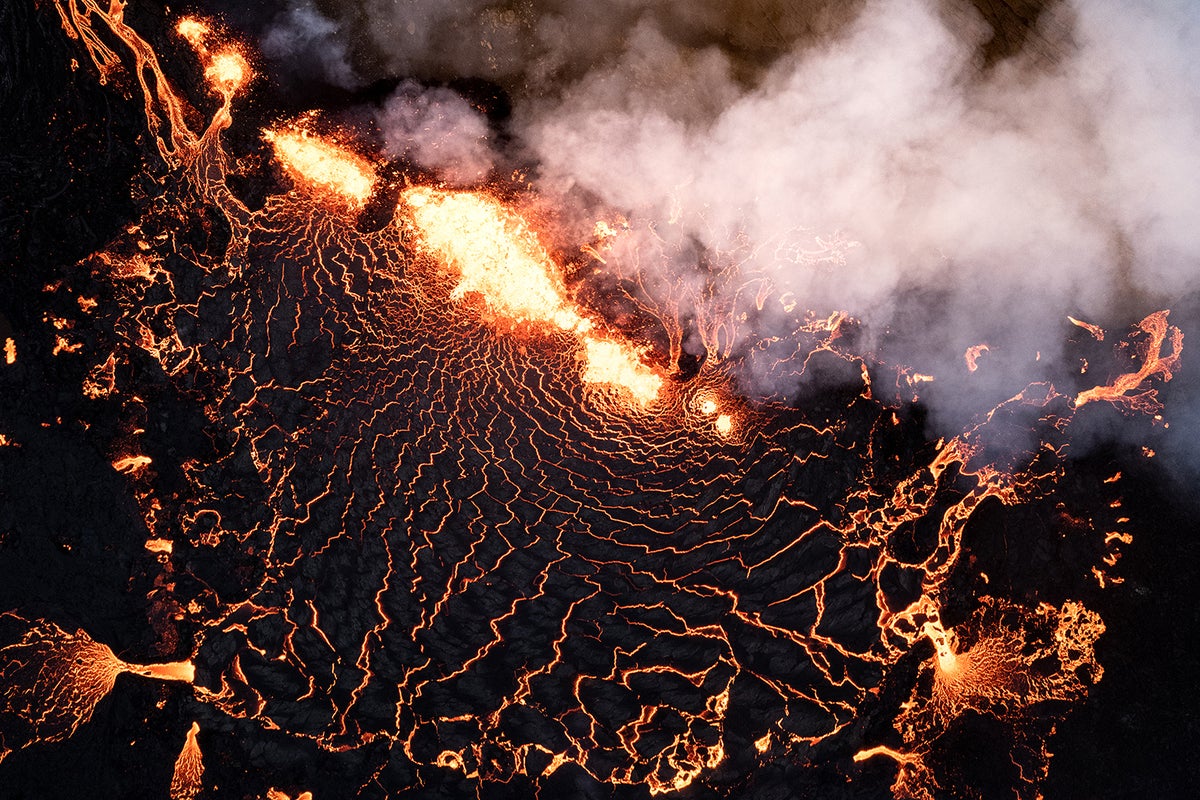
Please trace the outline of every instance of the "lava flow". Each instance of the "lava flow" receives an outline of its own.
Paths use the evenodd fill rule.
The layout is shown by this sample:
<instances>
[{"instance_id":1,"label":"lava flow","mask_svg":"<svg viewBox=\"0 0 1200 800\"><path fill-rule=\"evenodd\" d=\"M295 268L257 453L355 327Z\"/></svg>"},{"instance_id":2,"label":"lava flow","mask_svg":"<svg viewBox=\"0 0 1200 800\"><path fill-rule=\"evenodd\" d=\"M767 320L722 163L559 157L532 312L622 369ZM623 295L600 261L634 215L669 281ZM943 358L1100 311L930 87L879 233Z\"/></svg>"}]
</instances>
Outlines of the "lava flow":
<instances>
[{"instance_id":1,"label":"lava flow","mask_svg":"<svg viewBox=\"0 0 1200 800\"><path fill-rule=\"evenodd\" d=\"M641 406L657 400L664 380L643 362L638 349L615 339L590 333L596 324L568 299L558 267L524 220L491 196L477 192L446 192L416 186L402 194L401 205L411 216L420 247L427 248L458 273L458 280L450 296L455 301L470 293L482 295L490 311L510 323L540 323L575 335L583 346L583 382L590 384L602 384L624 390Z\"/></svg>"},{"instance_id":2,"label":"lava flow","mask_svg":"<svg viewBox=\"0 0 1200 800\"><path fill-rule=\"evenodd\" d=\"M1144 416L1159 410L1156 390L1177 368L1183 336L1160 310L1117 344L1113 380L1068 394L1070 376L1033 383L980 412L956 436L928 437L911 398L935 378L861 353L847 312L795 313L787 338L735 348L725 322L697 321L708 357L680 370L684 310L639 305L635 281L613 282L642 317L619 328L546 245L540 221L506 200L505 187L387 186L385 162L349 131L325 137L317 111L296 119L243 122L237 103L255 87L250 59L215 22L188 17L175 27L208 82L199 98L175 89L147 41L97 0L56 0L54 6L85 67L145 109L147 197L125 227L75 269L111 294L108 307L70 301L111 328L93 346L69 339L69 320L52 331L68 345L50 358L87 360L79 390L114 422L108 465L140 514L130 586L145 586L145 637L170 663L129 665L87 635L14 612L0 615L0 757L76 734L125 673L172 682L145 723L172 729L170 797L396 797L436 790L464 797L645 797L693 791L739 798L759 773L784 764L848 785L883 765L894 797L976 796L967 779L942 769L955 732L979 717L995 725L997 746L1012 747L1011 796L1038 798L1049 767L1049 730L1104 674L1094 649L1105 623L1078 598L1113 570L1137 523L1121 510L1121 479L1077 477L1084 500L1062 488L1077 419L1107 406ZM1057 588L1020 590L981 572L997 530L1077 548L1053 569ZM756 357L797 384L827 369L851 377L795 405L749 396L737 378ZM173 404L190 434L178 449L154 446L154 404ZM223 134L241 124L269 165L235 152ZM970 373L998 356L981 343L963 357ZM619 257L581 243L600 271ZM385 198L390 224L363 222ZM243 199L246 169L265 196Z\"/></svg>"},{"instance_id":3,"label":"lava flow","mask_svg":"<svg viewBox=\"0 0 1200 800\"><path fill-rule=\"evenodd\" d=\"M4 644L0 647L0 683L5 689L0 710L0 719L17 725L0 729L0 761L13 750L39 742L56 742L69 737L92 717L95 708L113 688L119 675L126 673L162 680L192 683L195 668L189 661L146 665L129 664L117 658L110 648L93 640L82 630L68 633L52 623L27 620L13 613L4 613L0 618Z\"/></svg>"}]
</instances>

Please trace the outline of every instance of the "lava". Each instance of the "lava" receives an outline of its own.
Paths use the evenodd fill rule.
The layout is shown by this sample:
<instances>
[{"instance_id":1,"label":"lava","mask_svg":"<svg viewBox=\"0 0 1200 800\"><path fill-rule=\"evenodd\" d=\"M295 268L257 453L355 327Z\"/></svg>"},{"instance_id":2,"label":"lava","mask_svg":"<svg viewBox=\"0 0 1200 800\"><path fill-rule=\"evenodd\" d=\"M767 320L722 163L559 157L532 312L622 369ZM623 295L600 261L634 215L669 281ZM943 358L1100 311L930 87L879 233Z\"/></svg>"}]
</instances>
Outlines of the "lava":
<instances>
[{"instance_id":1,"label":"lava","mask_svg":"<svg viewBox=\"0 0 1200 800\"><path fill-rule=\"evenodd\" d=\"M582 379L585 383L610 385L625 390L639 403L646 405L657 399L663 383L662 378L643 363L637 352L615 341L589 336L582 337L585 349L585 364Z\"/></svg>"},{"instance_id":2,"label":"lava","mask_svg":"<svg viewBox=\"0 0 1200 800\"><path fill-rule=\"evenodd\" d=\"M457 281L449 296L456 301L470 294L482 297L489 312L512 324L529 323L575 335L582 344L584 366L581 377L585 384L602 384L622 390L643 407L657 400L664 379L644 362L638 349L617 339L588 333L597 324L567 297L560 269L523 218L498 200L481 192L435 190L428 187L412 187L403 193L399 210L401 222L410 217L420 247L429 251L456 274Z\"/></svg>"},{"instance_id":3,"label":"lava","mask_svg":"<svg viewBox=\"0 0 1200 800\"><path fill-rule=\"evenodd\" d=\"M964 354L964 358L968 371L974 373L978 368L979 360L983 354L990 351L990 346L985 343L969 347Z\"/></svg>"},{"instance_id":4,"label":"lava","mask_svg":"<svg viewBox=\"0 0 1200 800\"><path fill-rule=\"evenodd\" d=\"M225 97L228 102L236 92L242 88L252 76L251 70L244 57L235 51L226 51L215 55L205 71L205 76L217 91Z\"/></svg>"},{"instance_id":5,"label":"lava","mask_svg":"<svg viewBox=\"0 0 1200 800\"><path fill-rule=\"evenodd\" d=\"M524 220L494 199L480 192L455 192L435 190L427 187L412 187L401 196L402 207L410 213L421 244L457 273L458 280L451 294L453 300L472 293L482 296L491 311L511 321L548 324L565 331L582 333L592 326L568 300L557 266Z\"/></svg>"},{"instance_id":6,"label":"lava","mask_svg":"<svg viewBox=\"0 0 1200 800\"><path fill-rule=\"evenodd\" d=\"M1018 797L1036 797L1050 760L1034 718L1050 719L1086 693L1104 675L1094 650L1104 622L1073 596L1050 603L1002 594L974 569L968 540L994 513L1026 537L1088 539L1097 563L1054 564L1087 580L1131 541L1117 478L1085 489L1113 493L1111 503L1076 514L1062 486L1076 412L1094 402L1156 414L1156 388L1176 370L1183 336L1159 311L1119 345L1113 380L1070 396L1048 380L1025 387L954 435L928 442L908 397L938 378L858 352L847 311L792 316L787 339L734 347L738 308L696 311L708 357L691 376L662 370L681 361L685 310L639 302L634 278L626 296L660 338L638 341L569 289L571 278L502 187L469 191L416 185L401 190L391 225L363 231L355 215L384 192L385 165L361 156L353 132L324 137L317 113L262 133L293 187L252 208L229 189L233 95L253 89L251 61L196 18L177 23L224 102L201 133L146 42L94 0L55 4L101 82L132 76L146 107L147 168L162 192L79 270L110 285L116 308L81 309L111 324L103 348L65 340L85 379L77 390L121 422L122 439L109 448L146 526L132 541L145 570L147 635L171 663L130 665L87 635L13 613L0 615L0 758L29 744L62 741L87 722L123 672L173 683L177 705L215 723L204 737L228 736L226 769L263 770L260 786L287 785L267 747L237 763L264 730L296 752L358 770L341 791L419 792L453 770L480 797L500 783L531 796L705 793L736 797L750 764L839 762L846 769L880 754L894 761L896 797L937 797L942 779L932 754L970 714L993 719L1017 745ZM850 377L793 405L742 395L737 379L756 356L794 385L824 362ZM188 406L197 444L170 465L171 451L142 445L156 397ZM171 798L194 798L205 787L196 723L176 761ZM621 277L614 228L605 223L586 251ZM1003 434L1016 427L1033 445L1013 448ZM762 312L772 289L756 287L750 298ZM986 344L964 354L971 372ZM48 335L74 335L67 319ZM802 300L778 297L787 314Z\"/></svg>"},{"instance_id":7,"label":"lava","mask_svg":"<svg viewBox=\"0 0 1200 800\"><path fill-rule=\"evenodd\" d=\"M1169 325L1167 321L1169 311L1163 310L1150 315L1138 323L1137 330L1142 336L1132 345L1133 352L1132 357L1141 363L1136 371L1119 375L1109 383L1080 392L1075 399L1076 406L1080 406L1099 400L1105 400L1128 409L1153 414L1163 408L1157 399L1157 389L1146 387L1146 383L1152 376L1164 382L1171 380L1178 364L1182 347L1183 335L1179 329ZM1122 342L1122 347L1130 346ZM1164 348L1169 348L1169 352L1164 352Z\"/></svg>"},{"instance_id":8,"label":"lava","mask_svg":"<svg viewBox=\"0 0 1200 800\"><path fill-rule=\"evenodd\" d=\"M183 747L176 761L169 793L170 800L194 800L203 790L204 763L197 738L200 728L198 723L193 723L187 734Z\"/></svg>"},{"instance_id":9,"label":"lava","mask_svg":"<svg viewBox=\"0 0 1200 800\"><path fill-rule=\"evenodd\" d=\"M0 648L0 684L6 688L0 706L0 761L15 749L41 742L56 742L68 738L92 717L95 708L112 690L119 674L129 673L160 680L191 682L195 676L193 666L186 662L145 665L129 664L116 657L110 648L95 641L82 630L69 633L52 623L39 620L29 621L12 612L0 615L4 643ZM18 730L18 741L6 739L5 732Z\"/></svg>"},{"instance_id":10,"label":"lava","mask_svg":"<svg viewBox=\"0 0 1200 800\"><path fill-rule=\"evenodd\" d=\"M286 130L265 130L263 136L273 146L276 157L287 173L300 185L325 197L344 202L356 208L365 204L374 190L376 176L369 162L351 151L321 137L302 129L298 131Z\"/></svg>"},{"instance_id":11,"label":"lava","mask_svg":"<svg viewBox=\"0 0 1200 800\"><path fill-rule=\"evenodd\" d=\"M176 24L176 32L187 41L195 49L199 50L204 47L206 39L211 33L211 27L202 20L191 17L184 17Z\"/></svg>"}]
</instances>

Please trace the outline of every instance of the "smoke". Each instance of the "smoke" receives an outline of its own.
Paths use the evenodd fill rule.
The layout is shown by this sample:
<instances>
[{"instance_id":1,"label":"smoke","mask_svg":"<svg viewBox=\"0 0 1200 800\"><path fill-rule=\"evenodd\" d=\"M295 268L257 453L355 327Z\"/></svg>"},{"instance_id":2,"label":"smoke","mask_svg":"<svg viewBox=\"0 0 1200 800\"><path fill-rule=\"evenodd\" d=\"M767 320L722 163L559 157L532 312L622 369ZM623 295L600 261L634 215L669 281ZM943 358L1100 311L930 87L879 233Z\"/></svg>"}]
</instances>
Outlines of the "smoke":
<instances>
[{"instance_id":1,"label":"smoke","mask_svg":"<svg viewBox=\"0 0 1200 800\"><path fill-rule=\"evenodd\" d=\"M425 88L413 80L405 80L390 97L375 117L383 134L385 151L389 156L402 158L438 176L443 182L453 185L478 183L485 179L493 168L493 153L489 145L490 130L487 119L458 94L445 88Z\"/></svg>"},{"instance_id":2,"label":"smoke","mask_svg":"<svg viewBox=\"0 0 1200 800\"><path fill-rule=\"evenodd\" d=\"M350 65L346 42L339 38L340 26L332 20L322 15L309 0L297 0L275 18L266 28L262 36L262 52L267 58L287 64L287 74L304 82L318 80L343 89L354 89L361 83Z\"/></svg>"},{"instance_id":3,"label":"smoke","mask_svg":"<svg viewBox=\"0 0 1200 800\"><path fill-rule=\"evenodd\" d=\"M684 251L717 254L737 266L735 277L703 293L691 289L709 279L693 258L639 259L647 289L712 308L683 308L685 314L737 313L748 285L767 288L759 310L738 327L732 349L790 332L792 304L822 312L844 308L922 373L963 373L965 347L987 341L990 349L971 385L993 391L1021 388L1035 362L1043 369L1057 358L1069 315L1102 323L1122 322L1200 288L1200 147L1200 10L1188 0L1065 0L1047 5L1035 25L993 26L968 2L921 0L732 4L711 0L621 0L603 5L581 0L518 2L365 1L326 8L345 38L322 39L334 56L345 51L364 77L413 77L432 84L458 77L484 78L506 89L514 106L505 133L511 152L493 153L484 117L446 90L404 84L377 115L391 153L415 160L457 182L476 180L504 159L524 158L542 193L583 220L621 213ZM797 387L750 366L740 378L751 393L789 396ZM952 425L975 403L954 393L933 393L934 417Z\"/></svg>"}]
</instances>

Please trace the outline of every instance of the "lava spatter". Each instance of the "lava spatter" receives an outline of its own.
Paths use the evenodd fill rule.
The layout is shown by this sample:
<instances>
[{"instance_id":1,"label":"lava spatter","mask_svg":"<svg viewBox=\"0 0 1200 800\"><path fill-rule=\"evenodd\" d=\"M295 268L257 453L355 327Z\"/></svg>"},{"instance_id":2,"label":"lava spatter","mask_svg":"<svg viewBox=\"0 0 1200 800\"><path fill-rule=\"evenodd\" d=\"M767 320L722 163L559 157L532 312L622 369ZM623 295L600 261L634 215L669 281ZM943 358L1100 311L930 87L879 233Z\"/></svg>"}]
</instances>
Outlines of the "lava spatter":
<instances>
[{"instance_id":1,"label":"lava spatter","mask_svg":"<svg viewBox=\"0 0 1200 800\"><path fill-rule=\"evenodd\" d=\"M284 738L301 752L350 759L358 781L345 794L406 793L456 772L479 796L502 784L521 796L546 796L570 779L596 794L667 795L693 788L736 797L729 771L776 759L893 760L896 797L935 797L942 781L935 752L964 717L979 714L1006 726L1021 747L1018 796L1035 798L1049 758L1031 721L1036 704L1073 702L1102 674L1093 650L1104 623L1076 600L1030 603L961 590L953 580L972 568L963 540L983 508L1016 509L1056 492L1076 411L1102 401L1139 413L1155 409L1154 385L1170 378L1183 340L1164 312L1148 317L1129 340L1139 367L1071 397L1043 381L982 412L960 435L906 449L903 407L875 384L910 394L936 377L884 365L851 347L844 311L795 319L796 358L771 365L800 371L823 357L843 363L862 383L812 409L751 400L737 391L737 354L719 320L699 321L713 356L688 377L660 369L679 360L683 328L672 309L659 310L669 353L608 324L602 311L577 298L530 220L493 190L402 189L391 225L364 232L355 222L385 174L348 132L335 141L300 123L260 126L287 181L252 209L231 192L224 131L235 124L234 99L253 90L251 60L202 20L178 23L220 105L203 132L148 45L115 11L78 0L54 6L99 80L135 77L161 190L117 239L85 261L116 293L112 348L92 354L85 392L135 418L146 409L129 365L150 359L165 382L194 405L209 450L183 461L165 492L131 441L114 462L143 493L148 549L164 571L148 607L148 629L178 628L179 662L131 666L85 635L8 614L17 631L3 648L4 732L0 753L72 735L125 672L185 683L193 716ZM193 725L176 763L173 798L199 794L204 767ZM1017 455L994 442L993 432L1020 423L1036 446ZM287 785L289 765L246 760L237 769L266 771L261 785ZM887 740L865 740L865 719L888 719ZM1127 521L1093 523L1105 549ZM976 609L956 625L946 620L954 606Z\"/></svg>"}]
</instances>

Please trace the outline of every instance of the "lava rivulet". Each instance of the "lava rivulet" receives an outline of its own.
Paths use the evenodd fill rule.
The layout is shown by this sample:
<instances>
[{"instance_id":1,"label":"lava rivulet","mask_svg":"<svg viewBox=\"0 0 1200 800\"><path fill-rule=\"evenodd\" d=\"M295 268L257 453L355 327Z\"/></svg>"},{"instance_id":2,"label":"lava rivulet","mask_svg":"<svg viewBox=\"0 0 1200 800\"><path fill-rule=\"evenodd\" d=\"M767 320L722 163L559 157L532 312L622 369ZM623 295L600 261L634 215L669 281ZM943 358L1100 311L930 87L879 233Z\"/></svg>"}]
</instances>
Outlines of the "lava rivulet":
<instances>
[{"instance_id":1,"label":"lava rivulet","mask_svg":"<svg viewBox=\"0 0 1200 800\"><path fill-rule=\"evenodd\" d=\"M267 730L305 752L347 757L357 780L345 796L381 797L419 790L452 771L480 794L504 785L517 796L662 795L705 784L717 796L736 796L744 777L771 760L836 761L848 780L877 755L895 762L895 796L936 797L946 781L932 756L965 715L986 715L1013 733L1017 797L1037 797L1049 760L1033 706L1079 699L1102 674L1093 649L1104 623L1077 600L1023 603L974 573L967 542L984 513L1045 517L1044 528L1087 542L1095 563L1059 565L1087 579L1130 540L1115 480L1093 489L1113 494L1112 505L1084 518L1056 496L1077 415L1093 404L1154 413L1156 382L1170 380L1183 340L1163 311L1145 318L1126 344L1140 360L1137 369L1071 396L1042 381L981 412L960 434L928 442L903 397L932 378L855 351L846 312L794 316L789 338L737 350L719 313L696 312L710 358L681 370L682 311L639 306L645 341L618 327L572 283L528 219L491 189L402 188L390 225L361 224L388 174L347 131L336 141L315 133L317 116L260 127L288 181L254 205L239 198L222 132L239 122L233 100L252 88L249 62L201 20L179 22L220 104L202 133L145 41L96 0L59 1L55 7L98 77L136 87L151 137L146 161L163 193L80 267L110 283L118 302L106 351L75 354L91 359L82 392L132 420L110 463L128 483L145 523L144 550L162 572L147 600L147 624L177 661L152 667L126 664L86 635L8 613L1 665L0 755L73 734L124 672L176 682L208 742ZM167 467L138 446L145 405L131 364L147 361L194 411L209 447ZM853 380L797 406L747 397L737 383L738 365L758 357L797 382L831 363ZM194 724L178 755L171 797L195 797L208 790ZM269 797L286 797L287 765L256 754L237 766ZM1019 427L1035 445L1015 449L1002 433ZM604 269L618 257L583 244ZM964 357L971 372L988 346L976 345Z\"/></svg>"}]
</instances>

